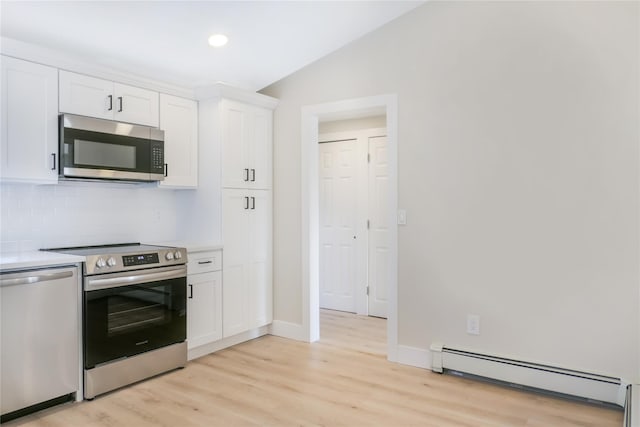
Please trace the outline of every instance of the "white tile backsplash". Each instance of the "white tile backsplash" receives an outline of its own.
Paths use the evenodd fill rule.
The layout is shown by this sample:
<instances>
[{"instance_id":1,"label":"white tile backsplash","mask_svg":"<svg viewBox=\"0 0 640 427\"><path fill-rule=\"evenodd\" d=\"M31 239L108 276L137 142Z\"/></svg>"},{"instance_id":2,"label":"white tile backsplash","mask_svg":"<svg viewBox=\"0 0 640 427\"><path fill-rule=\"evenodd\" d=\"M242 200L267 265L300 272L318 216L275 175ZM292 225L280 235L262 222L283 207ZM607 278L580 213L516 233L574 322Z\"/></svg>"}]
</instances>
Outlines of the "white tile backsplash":
<instances>
[{"instance_id":1,"label":"white tile backsplash","mask_svg":"<svg viewBox=\"0 0 640 427\"><path fill-rule=\"evenodd\" d=\"M155 188L152 184L132 185L124 184L66 182L56 185L0 184L0 243L2 251L25 250L54 247L127 242L144 242L177 240L176 221L180 207L177 203L175 191Z\"/></svg>"}]
</instances>

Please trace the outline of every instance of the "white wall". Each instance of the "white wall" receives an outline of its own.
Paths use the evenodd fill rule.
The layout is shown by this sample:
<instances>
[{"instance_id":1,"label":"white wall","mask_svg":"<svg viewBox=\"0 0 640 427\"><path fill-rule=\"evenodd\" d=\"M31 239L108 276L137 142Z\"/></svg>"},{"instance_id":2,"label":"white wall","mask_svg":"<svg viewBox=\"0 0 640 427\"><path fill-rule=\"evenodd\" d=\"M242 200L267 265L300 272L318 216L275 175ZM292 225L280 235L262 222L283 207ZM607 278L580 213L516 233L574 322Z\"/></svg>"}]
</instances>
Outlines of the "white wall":
<instances>
[{"instance_id":1,"label":"white wall","mask_svg":"<svg viewBox=\"0 0 640 427\"><path fill-rule=\"evenodd\" d=\"M640 376L639 215L639 4L632 2L430 2L396 21L261 91L280 100L274 123L274 318L301 324L300 217L300 128L301 106L388 93L398 93L399 206L408 211L408 225L399 229L398 344L425 349L434 341L551 364L615 375L637 381ZM481 336L465 334L467 313L481 315Z\"/></svg>"},{"instance_id":2,"label":"white wall","mask_svg":"<svg viewBox=\"0 0 640 427\"><path fill-rule=\"evenodd\" d=\"M150 187L154 184L137 185L90 183L67 183L55 185L0 184L0 246L3 251L28 250L53 247L131 242L153 242L177 239L177 214L179 207L175 200L175 191Z\"/></svg>"}]
</instances>

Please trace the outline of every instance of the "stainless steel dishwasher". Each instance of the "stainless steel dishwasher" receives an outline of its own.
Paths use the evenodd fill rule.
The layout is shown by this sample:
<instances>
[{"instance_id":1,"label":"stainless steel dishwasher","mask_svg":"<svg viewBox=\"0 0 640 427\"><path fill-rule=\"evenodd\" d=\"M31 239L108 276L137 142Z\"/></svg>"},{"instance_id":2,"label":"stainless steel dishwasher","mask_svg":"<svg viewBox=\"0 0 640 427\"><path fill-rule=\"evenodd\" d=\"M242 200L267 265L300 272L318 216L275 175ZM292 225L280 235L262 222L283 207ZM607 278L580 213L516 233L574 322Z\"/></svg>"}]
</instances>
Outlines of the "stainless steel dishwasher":
<instances>
[{"instance_id":1,"label":"stainless steel dishwasher","mask_svg":"<svg viewBox=\"0 0 640 427\"><path fill-rule=\"evenodd\" d=\"M0 273L1 334L0 361L1 368L0 375L1 388L0 403L2 422L10 419L59 401L71 400L79 385L79 324L78 305L79 283L77 267L61 267L24 271Z\"/></svg>"}]
</instances>

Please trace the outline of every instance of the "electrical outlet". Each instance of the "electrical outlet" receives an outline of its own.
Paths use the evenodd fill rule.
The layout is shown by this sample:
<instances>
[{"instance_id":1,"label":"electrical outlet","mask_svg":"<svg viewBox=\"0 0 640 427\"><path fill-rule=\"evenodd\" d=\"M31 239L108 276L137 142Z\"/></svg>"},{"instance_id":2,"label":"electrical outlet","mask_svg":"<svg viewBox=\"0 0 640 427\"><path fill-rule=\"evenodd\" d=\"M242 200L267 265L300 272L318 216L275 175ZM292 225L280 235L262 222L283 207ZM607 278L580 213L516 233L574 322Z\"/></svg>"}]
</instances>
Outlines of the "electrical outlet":
<instances>
[{"instance_id":1,"label":"electrical outlet","mask_svg":"<svg viewBox=\"0 0 640 427\"><path fill-rule=\"evenodd\" d=\"M480 316L478 315L472 314L468 314L467 317L467 333L473 335L480 335Z\"/></svg>"}]
</instances>

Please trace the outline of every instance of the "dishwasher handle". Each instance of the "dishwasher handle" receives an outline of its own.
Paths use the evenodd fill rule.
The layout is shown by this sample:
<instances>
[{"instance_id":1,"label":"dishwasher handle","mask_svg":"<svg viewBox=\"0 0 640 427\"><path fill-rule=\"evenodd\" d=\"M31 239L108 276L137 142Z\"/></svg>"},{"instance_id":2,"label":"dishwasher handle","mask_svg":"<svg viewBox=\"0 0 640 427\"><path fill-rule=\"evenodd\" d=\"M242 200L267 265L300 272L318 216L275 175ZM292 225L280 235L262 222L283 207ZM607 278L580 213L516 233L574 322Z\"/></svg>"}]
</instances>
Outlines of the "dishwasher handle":
<instances>
[{"instance_id":1,"label":"dishwasher handle","mask_svg":"<svg viewBox=\"0 0 640 427\"><path fill-rule=\"evenodd\" d=\"M73 271L67 270L65 271L47 273L27 272L11 274L5 274L0 277L0 287L10 286L30 284L67 278L73 276Z\"/></svg>"}]
</instances>

